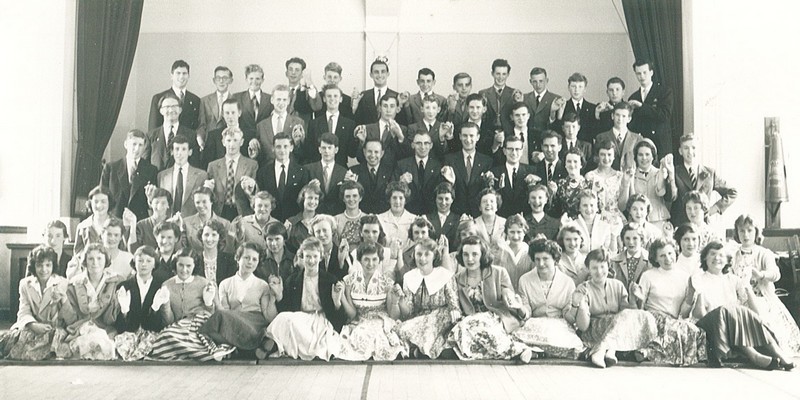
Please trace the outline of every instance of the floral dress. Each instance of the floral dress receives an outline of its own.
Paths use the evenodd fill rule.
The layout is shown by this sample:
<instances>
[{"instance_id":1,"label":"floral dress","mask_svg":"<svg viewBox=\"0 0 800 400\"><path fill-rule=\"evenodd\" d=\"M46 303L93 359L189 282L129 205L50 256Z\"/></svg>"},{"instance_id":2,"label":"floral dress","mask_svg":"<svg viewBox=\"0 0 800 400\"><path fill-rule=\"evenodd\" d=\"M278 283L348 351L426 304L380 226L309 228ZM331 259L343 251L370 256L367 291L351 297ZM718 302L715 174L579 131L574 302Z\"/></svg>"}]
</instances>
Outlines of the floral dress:
<instances>
[{"instance_id":1,"label":"floral dress","mask_svg":"<svg viewBox=\"0 0 800 400\"><path fill-rule=\"evenodd\" d=\"M36 276L29 276L21 280L19 286L20 303L16 322L9 331L0 334L0 358L7 358L15 360L22 360L37 361L49 358L56 352L59 345L67 335L58 317L61 304L53 299L53 293L59 292L65 295L68 283L66 279L57 275L52 275L46 283L43 292ZM27 325L34 322L49 325L52 329L40 334L34 333Z\"/></svg>"},{"instance_id":2,"label":"floral dress","mask_svg":"<svg viewBox=\"0 0 800 400\"><path fill-rule=\"evenodd\" d=\"M592 185L591 181L587 180L581 176L575 179L568 177L563 178L556 181L557 190L552 199L552 202L548 203L547 210L549 214L555 218L561 218L564 213L567 213L570 218L575 218L578 213L577 194L584 189L591 189Z\"/></svg>"},{"instance_id":3,"label":"floral dress","mask_svg":"<svg viewBox=\"0 0 800 400\"><path fill-rule=\"evenodd\" d=\"M342 328L340 336L342 346L337 357L348 361L364 361L372 358L377 361L388 361L396 359L399 355L408 356L408 345L401 340L394 328L400 323L388 316L386 298L394 283L390 277L380 271L375 271L368 283L365 279L363 272L359 270L346 276L344 280L346 286L350 288L350 294L357 312L356 318Z\"/></svg>"},{"instance_id":4,"label":"floral dress","mask_svg":"<svg viewBox=\"0 0 800 400\"><path fill-rule=\"evenodd\" d=\"M361 243L362 239L360 233L360 220L364 213L360 212L355 218L348 217L346 213L341 213L335 217L339 228L339 235L342 240L347 240L350 247L354 249Z\"/></svg>"},{"instance_id":5,"label":"floral dress","mask_svg":"<svg viewBox=\"0 0 800 400\"><path fill-rule=\"evenodd\" d=\"M612 170L610 176L603 176L596 170L586 173L586 180L591 182L591 188L597 195L599 200L601 217L611 225L614 233L620 232L626 220L618 206L618 200L621 182L623 174L620 171Z\"/></svg>"},{"instance_id":6,"label":"floral dress","mask_svg":"<svg viewBox=\"0 0 800 400\"><path fill-rule=\"evenodd\" d=\"M447 340L448 334L456 321L452 320L451 311L459 311L459 306L455 280L452 272L442 267L436 267L430 274L423 276L419 269L412 270L404 275L403 283L404 299L406 306L412 308L412 316L397 327L400 338L414 346L423 354L433 359L438 357L444 349L452 347Z\"/></svg>"}]
</instances>

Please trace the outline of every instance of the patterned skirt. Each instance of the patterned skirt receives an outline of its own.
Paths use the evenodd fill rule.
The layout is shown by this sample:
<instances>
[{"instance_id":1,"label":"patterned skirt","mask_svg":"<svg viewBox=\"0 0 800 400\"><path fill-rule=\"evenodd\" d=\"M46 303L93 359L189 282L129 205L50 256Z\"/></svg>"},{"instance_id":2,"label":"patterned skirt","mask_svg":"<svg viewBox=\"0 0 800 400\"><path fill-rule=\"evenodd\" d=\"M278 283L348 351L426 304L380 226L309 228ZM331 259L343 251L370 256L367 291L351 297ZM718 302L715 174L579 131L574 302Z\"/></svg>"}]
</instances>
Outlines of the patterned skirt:
<instances>
[{"instance_id":1,"label":"patterned skirt","mask_svg":"<svg viewBox=\"0 0 800 400\"><path fill-rule=\"evenodd\" d=\"M423 354L432 359L437 358L444 349L453 347L448 342L447 338L450 331L454 324L451 317L449 308L445 307L442 307L426 312L403 322L397 327L400 338L405 341L411 346L415 346Z\"/></svg>"},{"instance_id":2,"label":"patterned skirt","mask_svg":"<svg viewBox=\"0 0 800 400\"><path fill-rule=\"evenodd\" d=\"M402 341L395 330L399 322L391 318L384 312L372 312L365 314L342 328L340 336L341 340L341 348L335 357L350 361L365 361L371 358L377 361L389 361L394 360L400 355L408 357L408 347L406 342Z\"/></svg>"},{"instance_id":3,"label":"patterned skirt","mask_svg":"<svg viewBox=\"0 0 800 400\"><path fill-rule=\"evenodd\" d=\"M54 356L60 343L66 338L67 334L65 330L61 328L53 329L41 334L37 334L26 328L16 329L6 332L0 336L0 358L6 358L14 360L37 361L44 360Z\"/></svg>"},{"instance_id":4,"label":"patterned skirt","mask_svg":"<svg viewBox=\"0 0 800 400\"><path fill-rule=\"evenodd\" d=\"M541 348L548 357L577 359L584 350L584 345L574 329L567 321L562 318L550 318L545 317L541 318L529 318L522 327L514 331L513 335L522 342L530 346Z\"/></svg>"},{"instance_id":5,"label":"patterned skirt","mask_svg":"<svg viewBox=\"0 0 800 400\"><path fill-rule=\"evenodd\" d=\"M706 360L706 336L704 331L691 321L686 319L676 319L669 315L658 311L650 311L655 318L659 335L649 344L644 352L648 359L657 364L665 364L679 366L687 366L695 364Z\"/></svg>"},{"instance_id":6,"label":"patterned skirt","mask_svg":"<svg viewBox=\"0 0 800 400\"><path fill-rule=\"evenodd\" d=\"M776 295L768 295L761 297L757 297L763 314L759 314L763 321L774 334L781 347L786 351L800 356L800 329L787 308Z\"/></svg>"},{"instance_id":7,"label":"patterned skirt","mask_svg":"<svg viewBox=\"0 0 800 400\"><path fill-rule=\"evenodd\" d=\"M205 361L220 360L226 355L231 353L235 348L226 344L217 345L208 337L199 333L199 329L209 318L212 314L210 312L204 311L192 317L187 317L172 324L161 331L153 343L153 348L150 358L162 360L190 360Z\"/></svg>"},{"instance_id":8,"label":"patterned skirt","mask_svg":"<svg viewBox=\"0 0 800 400\"><path fill-rule=\"evenodd\" d=\"M267 336L273 340L278 348L278 355L305 360L312 360L316 357L328 361L341 348L340 337L323 312L309 313L302 312L282 312L276 316L267 329Z\"/></svg>"},{"instance_id":9,"label":"patterned skirt","mask_svg":"<svg viewBox=\"0 0 800 400\"><path fill-rule=\"evenodd\" d=\"M118 334L114 339L116 350L122 360L127 361L135 361L144 359L152 350L154 341L158 333L139 328L136 332L126 332Z\"/></svg>"},{"instance_id":10,"label":"patterned skirt","mask_svg":"<svg viewBox=\"0 0 800 400\"><path fill-rule=\"evenodd\" d=\"M219 309L214 312L198 330L197 332L210 338L217 344L226 344L244 350L254 350L260 346L265 334L265 329L268 323L261 312L249 312Z\"/></svg>"},{"instance_id":11,"label":"patterned skirt","mask_svg":"<svg viewBox=\"0 0 800 400\"><path fill-rule=\"evenodd\" d=\"M723 359L728 357L733 347L737 346L746 347L757 347L767 345L775 340L775 336L758 315L750 309L742 306L721 306L709 312L696 324L706 332L709 350L714 352L713 356ZM710 358L713 354L706 354Z\"/></svg>"},{"instance_id":12,"label":"patterned skirt","mask_svg":"<svg viewBox=\"0 0 800 400\"><path fill-rule=\"evenodd\" d=\"M657 325L655 319L651 313L641 310L626 309L614 314L610 314L597 317L592 317L589 327L586 332L581 332L581 338L589 349L589 354L593 354L599 351L611 350L618 351L630 351L644 349L657 336Z\"/></svg>"},{"instance_id":13,"label":"patterned skirt","mask_svg":"<svg viewBox=\"0 0 800 400\"><path fill-rule=\"evenodd\" d=\"M99 360L112 360L116 359L115 345L113 338L114 334L108 332L89 320L81 324L75 333L69 334L58 346L56 352L56 357L64 359Z\"/></svg>"},{"instance_id":14,"label":"patterned skirt","mask_svg":"<svg viewBox=\"0 0 800 400\"><path fill-rule=\"evenodd\" d=\"M508 360L517 356L525 350L527 346L514 338L511 334L507 333L499 316L492 312L481 312L464 317L454 326L450 333L448 341L454 344L453 349L461 360L479 360L490 359Z\"/></svg>"}]
</instances>

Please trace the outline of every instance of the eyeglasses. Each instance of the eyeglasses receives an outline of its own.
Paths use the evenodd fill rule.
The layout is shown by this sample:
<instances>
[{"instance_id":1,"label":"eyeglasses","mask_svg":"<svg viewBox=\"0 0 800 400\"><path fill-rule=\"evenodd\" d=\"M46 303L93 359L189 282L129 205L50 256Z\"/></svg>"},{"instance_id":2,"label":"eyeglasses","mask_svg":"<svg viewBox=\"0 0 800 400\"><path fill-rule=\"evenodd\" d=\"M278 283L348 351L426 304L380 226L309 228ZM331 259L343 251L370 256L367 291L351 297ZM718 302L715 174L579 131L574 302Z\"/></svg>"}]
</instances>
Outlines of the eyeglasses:
<instances>
[{"instance_id":1,"label":"eyeglasses","mask_svg":"<svg viewBox=\"0 0 800 400\"><path fill-rule=\"evenodd\" d=\"M214 80L223 82L231 80L231 78L226 76L216 76L215 75Z\"/></svg>"},{"instance_id":2,"label":"eyeglasses","mask_svg":"<svg viewBox=\"0 0 800 400\"><path fill-rule=\"evenodd\" d=\"M520 152L524 150L521 148L510 148L506 147L505 149L509 151L516 152Z\"/></svg>"},{"instance_id":3,"label":"eyeglasses","mask_svg":"<svg viewBox=\"0 0 800 400\"><path fill-rule=\"evenodd\" d=\"M166 106L161 106L161 109L170 110L176 110L180 108L180 105L164 105Z\"/></svg>"},{"instance_id":4,"label":"eyeglasses","mask_svg":"<svg viewBox=\"0 0 800 400\"><path fill-rule=\"evenodd\" d=\"M432 142L414 142L413 144L417 145L428 146L432 146Z\"/></svg>"}]
</instances>

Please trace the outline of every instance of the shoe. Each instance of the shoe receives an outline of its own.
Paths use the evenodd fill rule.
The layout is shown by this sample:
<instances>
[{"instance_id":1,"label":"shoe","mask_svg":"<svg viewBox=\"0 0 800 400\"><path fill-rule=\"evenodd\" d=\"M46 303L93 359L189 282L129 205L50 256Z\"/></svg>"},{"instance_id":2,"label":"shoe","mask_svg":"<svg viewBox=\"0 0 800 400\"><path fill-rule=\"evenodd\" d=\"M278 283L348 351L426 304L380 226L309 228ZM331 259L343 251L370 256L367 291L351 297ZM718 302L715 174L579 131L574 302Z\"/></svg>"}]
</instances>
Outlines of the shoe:
<instances>
[{"instance_id":1,"label":"shoe","mask_svg":"<svg viewBox=\"0 0 800 400\"><path fill-rule=\"evenodd\" d=\"M782 359L778 358L779 363L780 367L781 368L786 371L790 371L795 368L795 364L792 362L786 362Z\"/></svg>"},{"instance_id":2,"label":"shoe","mask_svg":"<svg viewBox=\"0 0 800 400\"><path fill-rule=\"evenodd\" d=\"M611 367L617 364L618 360L614 351L607 351L604 357L604 361L607 366Z\"/></svg>"},{"instance_id":3,"label":"shoe","mask_svg":"<svg viewBox=\"0 0 800 400\"><path fill-rule=\"evenodd\" d=\"M533 356L533 352L529 349L525 349L520 355L519 357L521 362L525 364L531 363L530 362Z\"/></svg>"},{"instance_id":4,"label":"shoe","mask_svg":"<svg viewBox=\"0 0 800 400\"><path fill-rule=\"evenodd\" d=\"M600 368L606 368L605 358L603 353L602 352L599 352L595 353L590 356L590 360L592 364Z\"/></svg>"},{"instance_id":5,"label":"shoe","mask_svg":"<svg viewBox=\"0 0 800 400\"><path fill-rule=\"evenodd\" d=\"M272 339L266 338L262 341L261 346L255 350L255 354L258 359L263 360L270 356L268 355L274 351L275 343Z\"/></svg>"},{"instance_id":6,"label":"shoe","mask_svg":"<svg viewBox=\"0 0 800 400\"><path fill-rule=\"evenodd\" d=\"M781 368L780 361L780 359L776 357L772 357L771 362L763 369L770 371L777 370L775 369Z\"/></svg>"},{"instance_id":7,"label":"shoe","mask_svg":"<svg viewBox=\"0 0 800 400\"><path fill-rule=\"evenodd\" d=\"M634 360L638 363L640 363L647 360L647 356L642 351L638 350L637 350L633 352L633 356Z\"/></svg>"}]
</instances>

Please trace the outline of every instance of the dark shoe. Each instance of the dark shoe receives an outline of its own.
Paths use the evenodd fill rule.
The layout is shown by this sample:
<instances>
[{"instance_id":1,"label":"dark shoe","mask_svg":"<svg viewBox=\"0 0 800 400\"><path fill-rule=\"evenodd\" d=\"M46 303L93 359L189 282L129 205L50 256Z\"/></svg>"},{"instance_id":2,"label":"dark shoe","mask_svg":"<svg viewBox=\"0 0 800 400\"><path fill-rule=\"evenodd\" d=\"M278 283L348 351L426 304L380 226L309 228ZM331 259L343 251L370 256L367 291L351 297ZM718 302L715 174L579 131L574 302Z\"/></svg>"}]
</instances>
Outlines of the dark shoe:
<instances>
[{"instance_id":1,"label":"dark shoe","mask_svg":"<svg viewBox=\"0 0 800 400\"><path fill-rule=\"evenodd\" d=\"M795 364L792 362L786 362L783 360L779 358L778 361L779 359L780 368L784 369L786 371L790 371L795 368Z\"/></svg>"},{"instance_id":2,"label":"dark shoe","mask_svg":"<svg viewBox=\"0 0 800 400\"><path fill-rule=\"evenodd\" d=\"M780 362L780 358L773 357L770 363L763 369L770 371L777 370L775 369L781 368Z\"/></svg>"}]
</instances>

